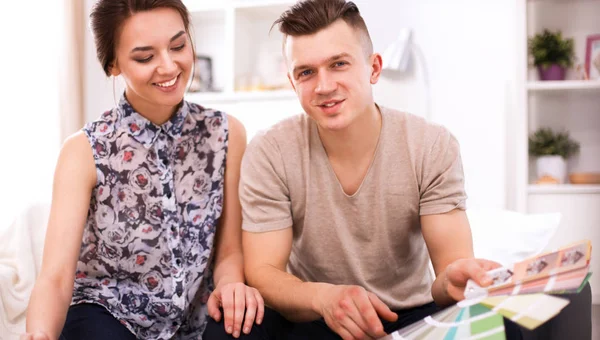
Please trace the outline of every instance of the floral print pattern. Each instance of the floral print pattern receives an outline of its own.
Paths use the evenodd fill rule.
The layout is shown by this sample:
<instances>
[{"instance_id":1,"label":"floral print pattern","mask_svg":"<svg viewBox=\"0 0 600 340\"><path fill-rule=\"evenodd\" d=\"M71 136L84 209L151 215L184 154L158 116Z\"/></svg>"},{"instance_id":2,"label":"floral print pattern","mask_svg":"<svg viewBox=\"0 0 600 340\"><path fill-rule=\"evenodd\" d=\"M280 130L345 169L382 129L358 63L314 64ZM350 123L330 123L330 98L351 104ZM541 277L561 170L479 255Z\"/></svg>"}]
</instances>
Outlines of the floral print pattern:
<instances>
[{"instance_id":1,"label":"floral print pattern","mask_svg":"<svg viewBox=\"0 0 600 340\"><path fill-rule=\"evenodd\" d=\"M92 196L77 267L72 303L95 303L103 306L140 339L199 339L207 322L206 302L213 288L211 264L214 236L223 205L224 168L226 160L228 133L226 114L184 101L172 118L161 126L157 126L136 112L123 96L117 108L106 112L96 121L85 126L83 130L91 145L96 166L97 180Z\"/></svg>"}]
</instances>

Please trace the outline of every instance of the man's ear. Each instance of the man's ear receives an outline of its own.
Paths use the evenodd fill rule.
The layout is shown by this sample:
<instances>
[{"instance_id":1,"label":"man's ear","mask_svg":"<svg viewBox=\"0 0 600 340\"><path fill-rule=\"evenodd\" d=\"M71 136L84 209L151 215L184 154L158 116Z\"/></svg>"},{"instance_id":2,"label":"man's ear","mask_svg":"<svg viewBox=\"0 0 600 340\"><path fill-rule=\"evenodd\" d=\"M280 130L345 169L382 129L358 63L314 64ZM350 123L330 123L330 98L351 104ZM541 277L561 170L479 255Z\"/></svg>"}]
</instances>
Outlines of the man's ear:
<instances>
[{"instance_id":1,"label":"man's ear","mask_svg":"<svg viewBox=\"0 0 600 340\"><path fill-rule=\"evenodd\" d=\"M290 73L288 71L287 76L287 77L294 91L296 91L296 89L293 81L292 80Z\"/></svg>"},{"instance_id":2,"label":"man's ear","mask_svg":"<svg viewBox=\"0 0 600 340\"><path fill-rule=\"evenodd\" d=\"M371 84L375 84L377 83L382 71L382 56L378 53L374 53L369 57L369 61L371 65L371 71L370 80Z\"/></svg>"}]
</instances>

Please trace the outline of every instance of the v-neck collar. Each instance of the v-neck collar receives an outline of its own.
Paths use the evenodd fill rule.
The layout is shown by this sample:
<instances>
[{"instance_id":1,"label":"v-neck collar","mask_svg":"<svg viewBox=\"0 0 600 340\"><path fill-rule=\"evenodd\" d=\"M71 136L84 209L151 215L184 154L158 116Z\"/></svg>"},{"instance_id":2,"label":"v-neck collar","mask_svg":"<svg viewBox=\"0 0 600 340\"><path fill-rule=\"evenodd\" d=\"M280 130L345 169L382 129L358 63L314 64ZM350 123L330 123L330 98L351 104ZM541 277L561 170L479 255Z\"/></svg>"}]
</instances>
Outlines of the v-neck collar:
<instances>
[{"instance_id":1,"label":"v-neck collar","mask_svg":"<svg viewBox=\"0 0 600 340\"><path fill-rule=\"evenodd\" d=\"M344 196L348 198L354 198L358 196L362 188L369 178L376 160L379 156L380 150L381 149L380 145L385 133L385 109L377 105L376 106L381 117L381 127L375 150L368 168L359 186L355 192L351 194L346 193L328 157L319 133L317 124L314 120L310 119L310 126L312 137L318 146L318 151L323 156L328 168L328 172L332 175L339 187L339 189Z\"/></svg>"}]
</instances>

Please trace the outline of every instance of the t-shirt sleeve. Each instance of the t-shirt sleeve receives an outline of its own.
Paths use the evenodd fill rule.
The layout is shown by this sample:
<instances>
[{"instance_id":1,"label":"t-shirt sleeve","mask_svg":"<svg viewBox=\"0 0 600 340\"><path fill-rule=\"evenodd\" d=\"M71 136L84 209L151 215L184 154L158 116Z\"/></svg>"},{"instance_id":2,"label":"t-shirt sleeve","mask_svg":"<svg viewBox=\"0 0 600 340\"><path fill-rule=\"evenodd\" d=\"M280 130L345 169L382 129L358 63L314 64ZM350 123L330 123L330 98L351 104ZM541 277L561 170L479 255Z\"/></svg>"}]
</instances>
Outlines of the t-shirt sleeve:
<instances>
[{"instance_id":1,"label":"t-shirt sleeve","mask_svg":"<svg viewBox=\"0 0 600 340\"><path fill-rule=\"evenodd\" d=\"M430 151L424 155L423 174L421 186L420 215L441 214L456 209L466 210L466 195L464 187L464 175L459 144L455 137L447 129L442 129L438 135Z\"/></svg>"},{"instance_id":2,"label":"t-shirt sleeve","mask_svg":"<svg viewBox=\"0 0 600 340\"><path fill-rule=\"evenodd\" d=\"M240 178L239 195L241 203L243 220L242 225L243 230L254 232L264 232L287 228L292 226L292 218L290 197L281 153L278 147L264 135L259 135L249 144L242 161Z\"/></svg>"}]
</instances>

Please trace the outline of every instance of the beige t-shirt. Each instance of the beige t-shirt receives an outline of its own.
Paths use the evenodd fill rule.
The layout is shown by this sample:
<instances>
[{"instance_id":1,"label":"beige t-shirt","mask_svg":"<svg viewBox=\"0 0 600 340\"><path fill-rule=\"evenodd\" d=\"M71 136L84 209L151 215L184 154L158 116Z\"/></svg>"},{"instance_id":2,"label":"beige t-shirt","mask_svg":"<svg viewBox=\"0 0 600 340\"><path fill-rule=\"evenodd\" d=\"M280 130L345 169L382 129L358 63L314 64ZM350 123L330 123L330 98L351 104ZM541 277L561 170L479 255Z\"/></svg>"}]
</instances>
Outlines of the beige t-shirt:
<instances>
[{"instance_id":1,"label":"beige t-shirt","mask_svg":"<svg viewBox=\"0 0 600 340\"><path fill-rule=\"evenodd\" d=\"M428 268L429 256L420 228L420 215L445 213L456 208L465 210L464 178L458 142L444 127L427 122L420 117L381 107L382 129L373 161L359 189L352 197L345 194L329 162L314 121L304 114L284 120L253 139L247 149L242 165L240 196L243 212L243 229L252 232L263 232L293 227L293 244L287 270L304 281L359 285L374 293L392 309L403 309L432 302L431 287L434 278Z\"/></svg>"}]
</instances>

